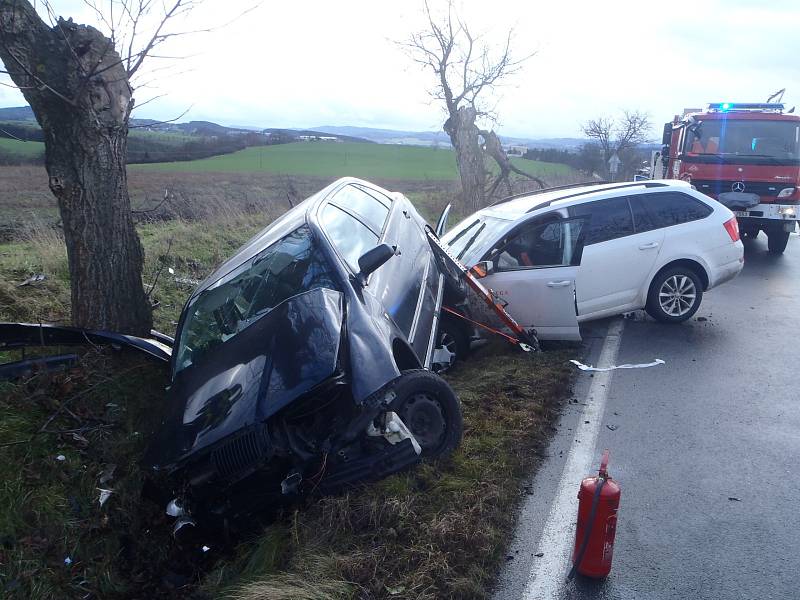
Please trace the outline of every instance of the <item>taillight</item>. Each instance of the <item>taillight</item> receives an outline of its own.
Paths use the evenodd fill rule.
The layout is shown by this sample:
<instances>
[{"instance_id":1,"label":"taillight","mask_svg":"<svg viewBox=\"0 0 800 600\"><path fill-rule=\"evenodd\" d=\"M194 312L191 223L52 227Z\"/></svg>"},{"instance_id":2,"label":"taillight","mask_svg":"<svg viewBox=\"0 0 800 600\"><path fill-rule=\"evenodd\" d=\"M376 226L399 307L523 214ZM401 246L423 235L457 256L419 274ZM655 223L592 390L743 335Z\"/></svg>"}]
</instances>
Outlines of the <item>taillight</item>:
<instances>
[{"instance_id":1,"label":"taillight","mask_svg":"<svg viewBox=\"0 0 800 600\"><path fill-rule=\"evenodd\" d=\"M724 226L732 241L732 242L737 242L740 238L738 223L736 217L732 217L732 218L725 222Z\"/></svg>"}]
</instances>

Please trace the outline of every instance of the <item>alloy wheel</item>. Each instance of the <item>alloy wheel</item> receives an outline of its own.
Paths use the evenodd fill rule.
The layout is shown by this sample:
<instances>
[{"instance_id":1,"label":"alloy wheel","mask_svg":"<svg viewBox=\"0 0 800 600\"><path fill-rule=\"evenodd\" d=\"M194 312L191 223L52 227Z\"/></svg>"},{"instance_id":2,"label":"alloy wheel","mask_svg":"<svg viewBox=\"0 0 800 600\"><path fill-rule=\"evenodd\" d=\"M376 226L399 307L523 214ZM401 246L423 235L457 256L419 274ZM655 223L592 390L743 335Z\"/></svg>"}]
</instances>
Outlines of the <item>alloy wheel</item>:
<instances>
[{"instance_id":1,"label":"alloy wheel","mask_svg":"<svg viewBox=\"0 0 800 600\"><path fill-rule=\"evenodd\" d=\"M688 313L692 308L696 300L697 294L697 289L692 279L685 275L676 274L669 277L664 281L659 291L659 303L665 314L674 317L680 317Z\"/></svg>"}]
</instances>

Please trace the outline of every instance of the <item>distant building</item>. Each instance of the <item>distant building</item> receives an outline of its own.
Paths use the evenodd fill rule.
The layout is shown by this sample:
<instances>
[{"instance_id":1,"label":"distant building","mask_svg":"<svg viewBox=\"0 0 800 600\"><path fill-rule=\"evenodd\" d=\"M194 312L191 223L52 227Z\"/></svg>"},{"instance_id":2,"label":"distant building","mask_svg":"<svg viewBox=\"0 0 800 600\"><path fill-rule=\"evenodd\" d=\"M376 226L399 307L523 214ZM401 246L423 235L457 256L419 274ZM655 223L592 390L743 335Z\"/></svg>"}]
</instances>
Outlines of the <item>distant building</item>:
<instances>
[{"instance_id":1,"label":"distant building","mask_svg":"<svg viewBox=\"0 0 800 600\"><path fill-rule=\"evenodd\" d=\"M527 145L510 145L505 148L505 150L508 156L521 157L527 153L528 149Z\"/></svg>"},{"instance_id":2,"label":"distant building","mask_svg":"<svg viewBox=\"0 0 800 600\"><path fill-rule=\"evenodd\" d=\"M327 142L334 141L339 141L337 137L333 136L327 136L305 135L301 135L296 138L301 141L329 141Z\"/></svg>"}]
</instances>

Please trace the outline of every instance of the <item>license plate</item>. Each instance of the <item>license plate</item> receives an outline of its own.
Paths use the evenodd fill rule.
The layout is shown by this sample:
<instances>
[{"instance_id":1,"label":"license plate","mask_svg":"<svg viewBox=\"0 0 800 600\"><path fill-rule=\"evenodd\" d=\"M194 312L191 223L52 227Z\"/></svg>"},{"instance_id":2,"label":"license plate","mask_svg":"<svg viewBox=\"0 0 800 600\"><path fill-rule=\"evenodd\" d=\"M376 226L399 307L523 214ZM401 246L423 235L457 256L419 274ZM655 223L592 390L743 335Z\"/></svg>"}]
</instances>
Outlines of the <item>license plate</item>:
<instances>
[{"instance_id":1,"label":"license plate","mask_svg":"<svg viewBox=\"0 0 800 600\"><path fill-rule=\"evenodd\" d=\"M733 211L735 216L740 217L748 217L749 215L750 214L746 211Z\"/></svg>"}]
</instances>

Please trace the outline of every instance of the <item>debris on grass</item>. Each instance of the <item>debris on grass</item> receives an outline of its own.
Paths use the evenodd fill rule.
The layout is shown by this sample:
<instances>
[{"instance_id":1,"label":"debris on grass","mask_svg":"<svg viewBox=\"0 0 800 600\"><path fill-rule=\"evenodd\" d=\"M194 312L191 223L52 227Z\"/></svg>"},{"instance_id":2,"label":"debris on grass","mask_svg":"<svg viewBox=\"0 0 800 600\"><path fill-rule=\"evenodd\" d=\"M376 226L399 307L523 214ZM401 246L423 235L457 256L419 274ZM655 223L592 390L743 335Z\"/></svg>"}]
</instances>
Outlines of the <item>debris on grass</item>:
<instances>
[{"instance_id":1,"label":"debris on grass","mask_svg":"<svg viewBox=\"0 0 800 600\"><path fill-rule=\"evenodd\" d=\"M99 484L103 485L107 483L112 480L117 466L117 465L112 463L105 466L100 474L99 479Z\"/></svg>"},{"instance_id":2,"label":"debris on grass","mask_svg":"<svg viewBox=\"0 0 800 600\"><path fill-rule=\"evenodd\" d=\"M47 275L41 274L34 274L26 279L21 283L16 286L18 287L22 287L34 284L45 280Z\"/></svg>"},{"instance_id":3,"label":"debris on grass","mask_svg":"<svg viewBox=\"0 0 800 600\"><path fill-rule=\"evenodd\" d=\"M568 361L577 366L582 371L606 372L618 369L635 369L652 367L665 364L665 361L661 359L656 359L650 363L632 364L612 365L608 367L596 367L584 364L577 360L572 360Z\"/></svg>"},{"instance_id":4,"label":"debris on grass","mask_svg":"<svg viewBox=\"0 0 800 600\"><path fill-rule=\"evenodd\" d=\"M111 496L114 491L110 489L96 488L100 492L98 500L101 508Z\"/></svg>"}]
</instances>

